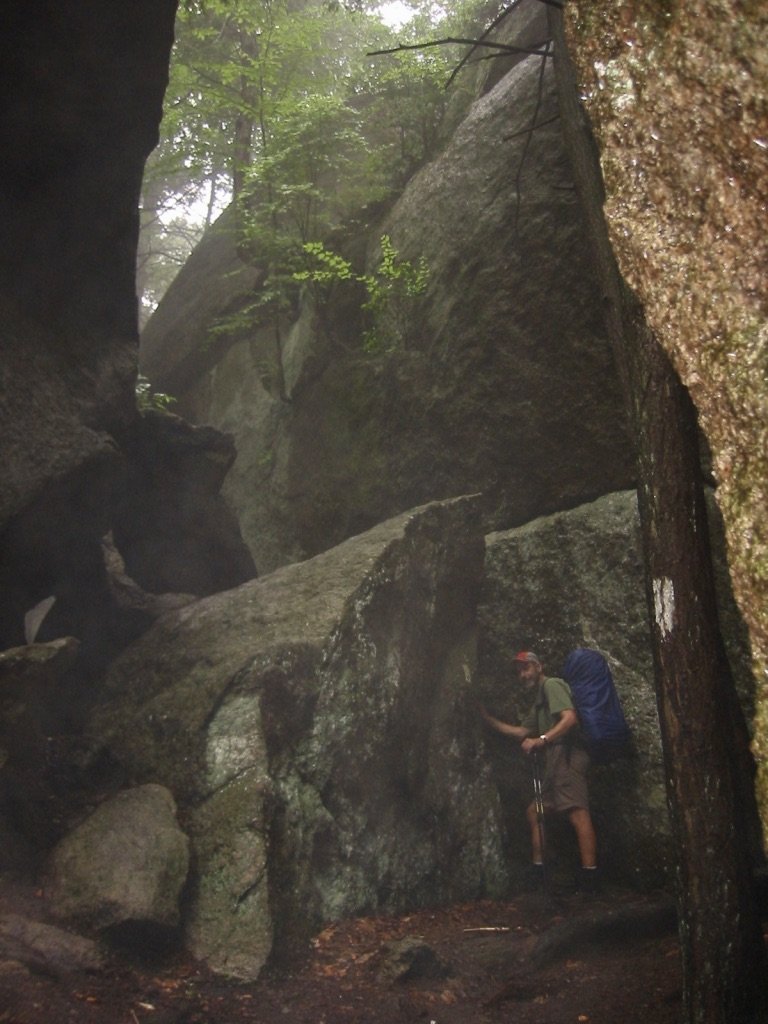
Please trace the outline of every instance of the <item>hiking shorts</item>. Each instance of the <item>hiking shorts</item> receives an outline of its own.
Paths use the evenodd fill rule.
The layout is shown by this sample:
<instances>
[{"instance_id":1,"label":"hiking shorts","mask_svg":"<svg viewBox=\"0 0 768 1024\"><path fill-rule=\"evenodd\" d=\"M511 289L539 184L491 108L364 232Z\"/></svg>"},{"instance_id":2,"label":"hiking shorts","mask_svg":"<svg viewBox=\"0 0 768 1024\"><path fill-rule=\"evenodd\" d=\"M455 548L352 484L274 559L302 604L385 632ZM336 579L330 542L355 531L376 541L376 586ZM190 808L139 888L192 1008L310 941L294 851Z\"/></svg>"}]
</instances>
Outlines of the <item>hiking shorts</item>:
<instances>
[{"instance_id":1,"label":"hiking shorts","mask_svg":"<svg viewBox=\"0 0 768 1024\"><path fill-rule=\"evenodd\" d=\"M590 762L589 756L583 748L566 746L565 744L555 744L547 749L545 774L542 785L544 806L548 811L565 812L578 808L589 809L587 774Z\"/></svg>"}]
</instances>

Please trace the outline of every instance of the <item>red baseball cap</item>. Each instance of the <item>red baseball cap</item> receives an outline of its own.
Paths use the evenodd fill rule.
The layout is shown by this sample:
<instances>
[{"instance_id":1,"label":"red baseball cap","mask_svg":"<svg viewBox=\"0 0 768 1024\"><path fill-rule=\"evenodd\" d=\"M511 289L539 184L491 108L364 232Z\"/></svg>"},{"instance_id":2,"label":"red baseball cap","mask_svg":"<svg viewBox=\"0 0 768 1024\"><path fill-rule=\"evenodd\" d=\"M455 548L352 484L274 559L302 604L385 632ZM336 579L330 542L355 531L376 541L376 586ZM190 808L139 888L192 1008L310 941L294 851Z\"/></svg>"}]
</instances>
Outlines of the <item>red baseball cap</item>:
<instances>
[{"instance_id":1,"label":"red baseball cap","mask_svg":"<svg viewBox=\"0 0 768 1024\"><path fill-rule=\"evenodd\" d=\"M531 662L541 664L540 660L536 654L530 651L520 651L515 656L513 660L517 662Z\"/></svg>"}]
</instances>

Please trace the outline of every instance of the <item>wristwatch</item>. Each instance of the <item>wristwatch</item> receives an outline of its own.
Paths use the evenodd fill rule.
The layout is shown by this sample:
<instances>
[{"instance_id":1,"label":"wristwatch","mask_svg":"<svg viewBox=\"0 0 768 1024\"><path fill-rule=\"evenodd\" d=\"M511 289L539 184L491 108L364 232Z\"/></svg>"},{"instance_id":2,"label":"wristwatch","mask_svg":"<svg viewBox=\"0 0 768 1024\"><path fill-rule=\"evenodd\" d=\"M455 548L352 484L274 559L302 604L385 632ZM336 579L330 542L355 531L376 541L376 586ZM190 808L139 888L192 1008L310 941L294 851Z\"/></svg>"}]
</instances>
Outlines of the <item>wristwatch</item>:
<instances>
[{"instance_id":1,"label":"wristwatch","mask_svg":"<svg viewBox=\"0 0 768 1024\"><path fill-rule=\"evenodd\" d=\"M539 736L539 740L540 739L546 743L550 742L549 741L546 735L547 734L543 734Z\"/></svg>"}]
</instances>

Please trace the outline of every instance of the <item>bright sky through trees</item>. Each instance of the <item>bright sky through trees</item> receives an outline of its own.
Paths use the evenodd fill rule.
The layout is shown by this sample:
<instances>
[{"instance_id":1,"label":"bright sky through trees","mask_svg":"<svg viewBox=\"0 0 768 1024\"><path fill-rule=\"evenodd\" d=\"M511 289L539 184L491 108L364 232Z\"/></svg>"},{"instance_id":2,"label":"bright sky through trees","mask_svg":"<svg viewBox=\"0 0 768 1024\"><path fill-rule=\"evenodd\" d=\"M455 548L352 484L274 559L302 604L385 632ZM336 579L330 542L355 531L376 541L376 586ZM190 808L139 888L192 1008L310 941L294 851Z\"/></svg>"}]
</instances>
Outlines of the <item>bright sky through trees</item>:
<instances>
[{"instance_id":1,"label":"bright sky through trees","mask_svg":"<svg viewBox=\"0 0 768 1024\"><path fill-rule=\"evenodd\" d=\"M391 0L391 2L384 3L377 9L377 13L384 23L393 28L398 28L412 17L414 12L408 5L398 0Z\"/></svg>"}]
</instances>

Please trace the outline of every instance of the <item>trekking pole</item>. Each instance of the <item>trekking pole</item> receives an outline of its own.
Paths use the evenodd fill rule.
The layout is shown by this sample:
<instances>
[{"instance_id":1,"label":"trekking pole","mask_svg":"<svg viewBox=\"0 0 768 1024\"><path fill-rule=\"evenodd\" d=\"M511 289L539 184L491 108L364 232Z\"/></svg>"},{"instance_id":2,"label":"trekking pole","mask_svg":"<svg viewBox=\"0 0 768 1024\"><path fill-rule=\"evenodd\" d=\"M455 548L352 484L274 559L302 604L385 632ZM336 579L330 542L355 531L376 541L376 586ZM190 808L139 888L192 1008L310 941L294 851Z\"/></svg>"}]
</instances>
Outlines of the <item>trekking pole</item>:
<instances>
[{"instance_id":1,"label":"trekking pole","mask_svg":"<svg viewBox=\"0 0 768 1024\"><path fill-rule=\"evenodd\" d=\"M541 761L539 751L535 750L531 753L534 794L534 801L537 820L542 862L542 878L545 889L547 882L544 818L544 809Z\"/></svg>"}]
</instances>

